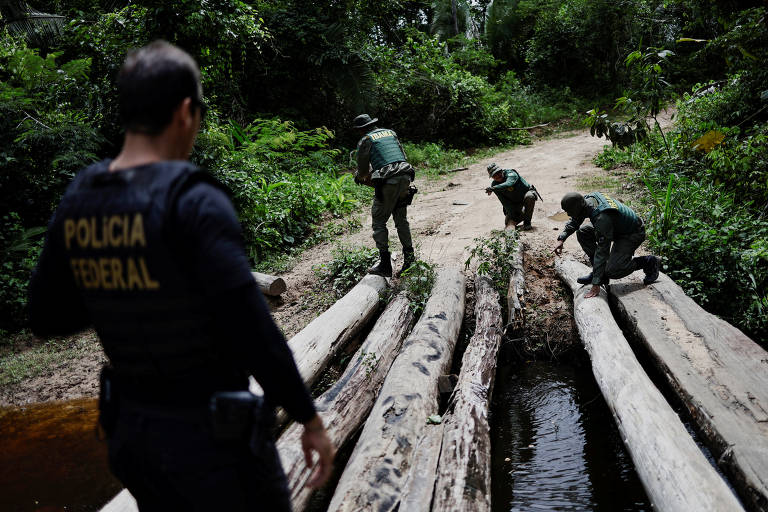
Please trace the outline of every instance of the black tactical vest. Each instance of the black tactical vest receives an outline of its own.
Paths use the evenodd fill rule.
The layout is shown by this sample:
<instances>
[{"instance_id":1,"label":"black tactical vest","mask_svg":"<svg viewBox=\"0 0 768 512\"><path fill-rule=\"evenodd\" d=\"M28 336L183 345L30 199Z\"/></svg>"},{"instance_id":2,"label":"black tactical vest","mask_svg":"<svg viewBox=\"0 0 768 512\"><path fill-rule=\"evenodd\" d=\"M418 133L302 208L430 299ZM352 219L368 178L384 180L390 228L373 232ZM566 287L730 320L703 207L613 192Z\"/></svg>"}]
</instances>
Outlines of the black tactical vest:
<instances>
[{"instance_id":1,"label":"black tactical vest","mask_svg":"<svg viewBox=\"0 0 768 512\"><path fill-rule=\"evenodd\" d=\"M380 169L388 164L406 161L406 157L402 150L394 131L387 129L376 129L365 136L370 138L372 142L372 146L370 156L370 163L374 171Z\"/></svg>"},{"instance_id":2,"label":"black tactical vest","mask_svg":"<svg viewBox=\"0 0 768 512\"><path fill-rule=\"evenodd\" d=\"M178 196L187 187L201 180L212 180L194 166L184 161L163 162L112 173L108 172L108 160L93 165L80 172L68 189L57 212L58 223L63 229L63 251L105 350L115 370L115 376L122 388L140 398L162 397L183 390L188 396L197 393L204 395L220 384L244 379L226 365L216 348L217 334L211 314L205 306L204 296L183 268L184 254L179 254L178 236L174 232L172 218Z\"/></svg>"}]
</instances>

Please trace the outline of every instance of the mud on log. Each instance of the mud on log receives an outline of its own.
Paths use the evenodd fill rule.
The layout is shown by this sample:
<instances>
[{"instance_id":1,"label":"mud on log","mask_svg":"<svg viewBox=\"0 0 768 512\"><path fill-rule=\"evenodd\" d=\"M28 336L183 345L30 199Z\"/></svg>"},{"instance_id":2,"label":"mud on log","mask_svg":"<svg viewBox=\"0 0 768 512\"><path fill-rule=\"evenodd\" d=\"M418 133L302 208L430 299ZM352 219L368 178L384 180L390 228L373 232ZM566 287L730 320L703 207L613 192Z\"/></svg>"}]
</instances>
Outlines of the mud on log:
<instances>
[{"instance_id":1,"label":"mud on log","mask_svg":"<svg viewBox=\"0 0 768 512\"><path fill-rule=\"evenodd\" d=\"M465 296L465 277L458 269L440 269L423 313L394 362L333 496L328 510L349 511L374 510L380 512L395 510L401 501L403 489L414 454L414 449L425 432L427 418L437 412L437 379L449 369L463 316Z\"/></svg>"},{"instance_id":2,"label":"mud on log","mask_svg":"<svg viewBox=\"0 0 768 512\"><path fill-rule=\"evenodd\" d=\"M596 380L612 412L642 482L655 509L661 511L723 510L732 511L743 510L742 506L693 441L678 417L644 372L614 320L603 291L599 297L585 299L584 295L591 287L576 284L577 276L588 273L589 269L576 261L557 258L555 266L558 274L574 293L575 320L581 337L590 356Z\"/></svg>"},{"instance_id":3,"label":"mud on log","mask_svg":"<svg viewBox=\"0 0 768 512\"><path fill-rule=\"evenodd\" d=\"M265 295L274 296L278 296L286 291L287 287L283 278L266 274L255 272L251 272L254 278L261 291Z\"/></svg>"},{"instance_id":4,"label":"mud on log","mask_svg":"<svg viewBox=\"0 0 768 512\"><path fill-rule=\"evenodd\" d=\"M449 413L443 417L444 430L432 511L489 511L491 506L490 486L491 480L490 469L491 447L489 421L489 401L493 387L497 363L497 356L502 334L502 322L499 295L494 289L492 281L487 277L478 275L475 280L476 314L476 329L463 356L461 370L454 394L449 405Z\"/></svg>"},{"instance_id":5,"label":"mud on log","mask_svg":"<svg viewBox=\"0 0 768 512\"><path fill-rule=\"evenodd\" d=\"M735 327L705 311L686 295L678 285L662 273L654 285L644 287L635 279L627 278L612 285L610 298L632 333L647 347L655 363L689 411L716 459L741 495L747 508L768 512L768 353Z\"/></svg>"},{"instance_id":6,"label":"mud on log","mask_svg":"<svg viewBox=\"0 0 768 512\"><path fill-rule=\"evenodd\" d=\"M407 297L403 293L393 299L379 318L363 344L353 356L345 372L333 386L315 401L316 408L323 419L332 442L337 447L343 445L358 428L369 414L380 388L411 325L413 318ZM277 446L283 468L287 476L293 509L298 512L305 509L312 492L305 484L311 473L305 463L301 445L302 425L294 424L278 439Z\"/></svg>"}]
</instances>

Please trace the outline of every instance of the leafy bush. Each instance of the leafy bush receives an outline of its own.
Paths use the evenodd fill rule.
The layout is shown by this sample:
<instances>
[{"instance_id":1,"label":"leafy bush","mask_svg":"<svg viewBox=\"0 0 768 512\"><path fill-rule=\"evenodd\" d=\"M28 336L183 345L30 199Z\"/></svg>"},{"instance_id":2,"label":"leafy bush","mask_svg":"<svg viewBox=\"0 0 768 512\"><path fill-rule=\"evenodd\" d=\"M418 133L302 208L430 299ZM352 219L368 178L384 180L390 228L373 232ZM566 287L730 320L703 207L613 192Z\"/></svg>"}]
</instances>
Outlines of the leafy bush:
<instances>
[{"instance_id":1,"label":"leafy bush","mask_svg":"<svg viewBox=\"0 0 768 512\"><path fill-rule=\"evenodd\" d=\"M427 302L432 292L436 275L435 265L429 263L418 259L412 266L403 273L397 287L398 290L405 290L408 298L410 306L416 318L422 313Z\"/></svg>"},{"instance_id":2,"label":"leafy bush","mask_svg":"<svg viewBox=\"0 0 768 512\"><path fill-rule=\"evenodd\" d=\"M505 297L510 276L511 270L510 260L519 242L518 232L513 230L502 230L492 232L490 236L475 238L473 247L468 258L465 263L465 269L469 269L473 261L477 262L477 272L489 276L500 295Z\"/></svg>"},{"instance_id":3,"label":"leafy bush","mask_svg":"<svg viewBox=\"0 0 768 512\"><path fill-rule=\"evenodd\" d=\"M314 269L320 280L331 289L337 298L341 297L360 281L370 267L374 265L378 259L378 251L374 248L368 248L363 246L347 247L342 245L333 249L332 258L329 262L318 265Z\"/></svg>"}]
</instances>

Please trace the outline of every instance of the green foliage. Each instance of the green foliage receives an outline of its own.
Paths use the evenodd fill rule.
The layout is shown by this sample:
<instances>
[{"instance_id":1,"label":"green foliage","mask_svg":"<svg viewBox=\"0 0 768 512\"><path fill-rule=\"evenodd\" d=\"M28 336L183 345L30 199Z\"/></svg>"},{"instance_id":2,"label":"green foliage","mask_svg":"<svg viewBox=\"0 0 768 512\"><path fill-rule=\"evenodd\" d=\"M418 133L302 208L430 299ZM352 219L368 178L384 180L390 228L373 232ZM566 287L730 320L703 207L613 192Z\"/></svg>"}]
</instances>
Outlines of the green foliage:
<instances>
[{"instance_id":1,"label":"green foliage","mask_svg":"<svg viewBox=\"0 0 768 512\"><path fill-rule=\"evenodd\" d=\"M374 248L368 248L364 246L348 247L341 245L333 249L331 261L319 265L314 269L322 284L330 289L337 299L341 297L360 281L370 267L374 265L378 259L378 251Z\"/></svg>"},{"instance_id":2,"label":"green foliage","mask_svg":"<svg viewBox=\"0 0 768 512\"><path fill-rule=\"evenodd\" d=\"M431 294L436 274L435 265L418 259L412 266L403 273L396 289L405 291L409 300L410 307L417 318L422 312Z\"/></svg>"},{"instance_id":3,"label":"green foliage","mask_svg":"<svg viewBox=\"0 0 768 512\"><path fill-rule=\"evenodd\" d=\"M474 246L471 250L469 258L465 261L465 268L469 269L473 261L477 262L477 272L488 276L492 281L496 290L504 297L506 293L511 271L511 259L519 240L517 231L513 230L493 231L490 236L485 238L474 238Z\"/></svg>"}]
</instances>

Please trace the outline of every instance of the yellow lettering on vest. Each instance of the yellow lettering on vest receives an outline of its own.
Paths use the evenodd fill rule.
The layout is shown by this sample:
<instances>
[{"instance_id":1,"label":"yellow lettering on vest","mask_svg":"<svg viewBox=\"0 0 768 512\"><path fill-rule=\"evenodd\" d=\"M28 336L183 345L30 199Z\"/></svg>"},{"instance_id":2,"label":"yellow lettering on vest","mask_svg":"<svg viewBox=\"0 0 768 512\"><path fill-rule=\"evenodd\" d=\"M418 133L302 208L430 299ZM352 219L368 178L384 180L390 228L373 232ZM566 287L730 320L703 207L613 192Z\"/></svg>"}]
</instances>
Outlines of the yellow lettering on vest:
<instances>
[{"instance_id":1,"label":"yellow lettering on vest","mask_svg":"<svg viewBox=\"0 0 768 512\"><path fill-rule=\"evenodd\" d=\"M112 247L119 247L121 244L121 237L116 231L117 226L122 226L122 221L120 217L116 215L114 215L108 218L108 225L104 232L108 233L107 237L109 240L109 245Z\"/></svg>"},{"instance_id":2,"label":"yellow lettering on vest","mask_svg":"<svg viewBox=\"0 0 768 512\"><path fill-rule=\"evenodd\" d=\"M127 213L125 216L124 214L122 218L123 238L123 246L127 248L129 241L129 221Z\"/></svg>"},{"instance_id":3,"label":"yellow lettering on vest","mask_svg":"<svg viewBox=\"0 0 768 512\"><path fill-rule=\"evenodd\" d=\"M116 258L111 258L110 263L111 267L111 271L114 287L123 290L127 289L123 276L123 265L120 259Z\"/></svg>"},{"instance_id":4,"label":"yellow lettering on vest","mask_svg":"<svg viewBox=\"0 0 768 512\"><path fill-rule=\"evenodd\" d=\"M98 263L101 279L101 287L106 290L110 290L114 288L114 276L112 276L112 280L110 280L110 259L106 258L99 258Z\"/></svg>"},{"instance_id":5,"label":"yellow lettering on vest","mask_svg":"<svg viewBox=\"0 0 768 512\"><path fill-rule=\"evenodd\" d=\"M132 226L131 230L130 243L129 245L132 247L136 246L137 243L146 248L146 241L144 232L143 219L141 214L137 213L134 217Z\"/></svg>"},{"instance_id":6,"label":"yellow lettering on vest","mask_svg":"<svg viewBox=\"0 0 768 512\"><path fill-rule=\"evenodd\" d=\"M70 218L66 218L64 222L65 240L65 245L66 249L70 249L71 245L71 241L75 234L76 228L76 224L74 220Z\"/></svg>"},{"instance_id":7,"label":"yellow lettering on vest","mask_svg":"<svg viewBox=\"0 0 768 512\"><path fill-rule=\"evenodd\" d=\"M86 218L79 218L77 224L77 232L76 230L77 241L80 248L85 248L88 246L90 238L89 227Z\"/></svg>"},{"instance_id":8,"label":"yellow lettering on vest","mask_svg":"<svg viewBox=\"0 0 768 512\"><path fill-rule=\"evenodd\" d=\"M77 286L82 287L78 262L76 258L70 258L70 264L74 280Z\"/></svg>"},{"instance_id":9,"label":"yellow lettering on vest","mask_svg":"<svg viewBox=\"0 0 768 512\"><path fill-rule=\"evenodd\" d=\"M93 278L90 282L88 287L97 289L101 287L101 276L99 267L95 259L88 259L86 260L90 274Z\"/></svg>"},{"instance_id":10,"label":"yellow lettering on vest","mask_svg":"<svg viewBox=\"0 0 768 512\"><path fill-rule=\"evenodd\" d=\"M143 289L144 285L139 274L136 264L133 258L128 258L126 262L127 264L127 288L132 291L135 287L139 289Z\"/></svg>"},{"instance_id":11,"label":"yellow lettering on vest","mask_svg":"<svg viewBox=\"0 0 768 512\"><path fill-rule=\"evenodd\" d=\"M139 258L139 263L141 270L142 275L145 285L146 289L159 289L159 283L151 278L148 271L144 257Z\"/></svg>"},{"instance_id":12,"label":"yellow lettering on vest","mask_svg":"<svg viewBox=\"0 0 768 512\"><path fill-rule=\"evenodd\" d=\"M91 235L91 247L95 249L99 249L104 246L103 241L103 234L102 236L102 240L99 240L97 228L97 220L95 217L91 217L89 222Z\"/></svg>"}]
</instances>

